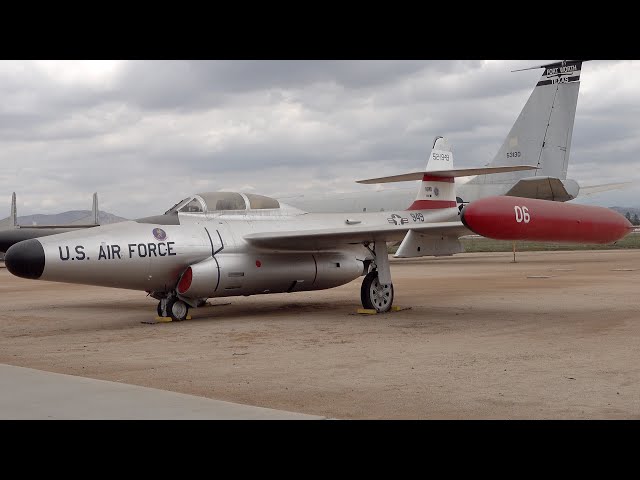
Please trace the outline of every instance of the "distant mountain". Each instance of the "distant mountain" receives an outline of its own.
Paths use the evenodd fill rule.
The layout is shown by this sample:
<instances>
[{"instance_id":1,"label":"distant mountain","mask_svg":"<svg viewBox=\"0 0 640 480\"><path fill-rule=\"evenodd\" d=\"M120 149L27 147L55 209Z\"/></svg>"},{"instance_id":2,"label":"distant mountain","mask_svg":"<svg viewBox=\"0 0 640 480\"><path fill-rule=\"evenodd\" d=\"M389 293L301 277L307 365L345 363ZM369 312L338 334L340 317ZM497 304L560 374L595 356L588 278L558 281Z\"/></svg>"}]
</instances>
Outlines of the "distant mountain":
<instances>
[{"instance_id":1,"label":"distant mountain","mask_svg":"<svg viewBox=\"0 0 640 480\"><path fill-rule=\"evenodd\" d=\"M45 225L88 224L92 224L92 214L91 210L75 210L65 212L58 214L38 214L23 216L18 216L18 224L23 226L36 225ZM128 220L104 211L99 211L99 224L106 224L117 223ZM9 218L0 220L0 227L5 226L9 226Z\"/></svg>"},{"instance_id":2,"label":"distant mountain","mask_svg":"<svg viewBox=\"0 0 640 480\"><path fill-rule=\"evenodd\" d=\"M623 215L625 215L628 211L633 218L633 214L638 214L639 218L640 216L640 208L628 207L619 207L616 206L612 207L608 207L611 209Z\"/></svg>"}]
</instances>

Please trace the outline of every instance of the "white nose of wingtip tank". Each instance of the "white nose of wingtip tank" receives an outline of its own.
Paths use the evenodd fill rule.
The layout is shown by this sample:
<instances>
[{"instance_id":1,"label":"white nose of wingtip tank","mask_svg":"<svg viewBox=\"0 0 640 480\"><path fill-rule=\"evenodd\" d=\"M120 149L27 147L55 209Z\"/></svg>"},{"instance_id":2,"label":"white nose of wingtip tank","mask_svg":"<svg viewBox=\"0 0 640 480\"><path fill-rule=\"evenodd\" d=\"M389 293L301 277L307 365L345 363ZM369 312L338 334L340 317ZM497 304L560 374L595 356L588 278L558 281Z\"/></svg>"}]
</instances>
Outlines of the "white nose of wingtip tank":
<instances>
[{"instance_id":1,"label":"white nose of wingtip tank","mask_svg":"<svg viewBox=\"0 0 640 480\"><path fill-rule=\"evenodd\" d=\"M16 276L29 279L39 279L44 271L45 263L45 255L44 248L38 239L29 239L18 243L10 247L5 255L5 264L10 273Z\"/></svg>"}]
</instances>

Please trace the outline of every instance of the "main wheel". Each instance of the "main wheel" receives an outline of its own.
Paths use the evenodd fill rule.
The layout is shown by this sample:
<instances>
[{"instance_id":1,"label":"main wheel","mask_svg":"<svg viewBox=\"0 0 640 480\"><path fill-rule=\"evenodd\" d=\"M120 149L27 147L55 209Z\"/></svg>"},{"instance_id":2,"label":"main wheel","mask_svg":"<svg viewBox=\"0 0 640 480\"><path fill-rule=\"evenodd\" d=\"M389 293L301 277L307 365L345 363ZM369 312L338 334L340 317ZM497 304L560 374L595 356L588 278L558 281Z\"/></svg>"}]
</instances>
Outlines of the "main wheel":
<instances>
[{"instance_id":1,"label":"main wheel","mask_svg":"<svg viewBox=\"0 0 640 480\"><path fill-rule=\"evenodd\" d=\"M389 311L392 305L394 296L393 284L392 283L385 285L380 284L377 271L372 271L365 276L361 288L361 299L363 307L369 309L374 309L380 313Z\"/></svg>"},{"instance_id":2,"label":"main wheel","mask_svg":"<svg viewBox=\"0 0 640 480\"><path fill-rule=\"evenodd\" d=\"M189 308L187 304L180 300L175 300L167 304L167 310L170 314L173 321L182 321L186 319L188 312Z\"/></svg>"}]
</instances>

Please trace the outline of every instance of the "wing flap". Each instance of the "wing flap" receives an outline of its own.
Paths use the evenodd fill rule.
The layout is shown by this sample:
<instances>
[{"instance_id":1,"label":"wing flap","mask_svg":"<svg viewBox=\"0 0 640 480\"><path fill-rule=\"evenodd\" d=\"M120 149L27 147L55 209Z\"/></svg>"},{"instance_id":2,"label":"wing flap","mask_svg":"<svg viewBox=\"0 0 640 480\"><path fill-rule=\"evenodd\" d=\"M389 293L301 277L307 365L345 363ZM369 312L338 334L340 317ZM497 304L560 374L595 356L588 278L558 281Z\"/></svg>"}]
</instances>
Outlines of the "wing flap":
<instances>
[{"instance_id":1,"label":"wing flap","mask_svg":"<svg viewBox=\"0 0 640 480\"><path fill-rule=\"evenodd\" d=\"M421 225L411 224L413 225L363 226L344 227L325 229L260 233L250 234L243 237L253 247L289 250L318 250L334 248L350 244L357 244L366 242L381 241L389 242L403 240L408 230L413 230L424 235L445 236L458 236L467 235L471 232L460 222L438 222Z\"/></svg>"}]
</instances>

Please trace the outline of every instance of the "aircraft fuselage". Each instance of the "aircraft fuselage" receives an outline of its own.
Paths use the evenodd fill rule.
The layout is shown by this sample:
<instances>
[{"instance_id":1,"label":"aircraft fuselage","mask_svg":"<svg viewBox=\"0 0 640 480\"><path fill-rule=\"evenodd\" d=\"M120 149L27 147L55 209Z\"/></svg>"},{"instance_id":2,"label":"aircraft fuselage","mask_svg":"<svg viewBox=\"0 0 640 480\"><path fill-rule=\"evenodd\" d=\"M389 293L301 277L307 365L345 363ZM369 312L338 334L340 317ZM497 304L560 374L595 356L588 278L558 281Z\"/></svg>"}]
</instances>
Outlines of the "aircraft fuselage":
<instances>
[{"instance_id":1,"label":"aircraft fuselage","mask_svg":"<svg viewBox=\"0 0 640 480\"><path fill-rule=\"evenodd\" d=\"M455 208L409 212L403 211L350 214L314 214L302 213L294 215L236 214L179 214L180 225L147 224L129 221L29 240L15 247L22 247L30 241L30 248L42 250L32 254L41 259L41 265L36 265L28 278L140 290L159 293L173 290L187 267L212 258L201 297L217 297L331 288L347 283L364 274L364 262L372 259L371 252L360 243L326 249L290 248L284 250L256 248L243 239L246 234L270 232L306 231L345 226L347 220L356 228L379 225L399 227L397 241L403 240L408 225L459 220L459 209Z\"/></svg>"}]
</instances>

